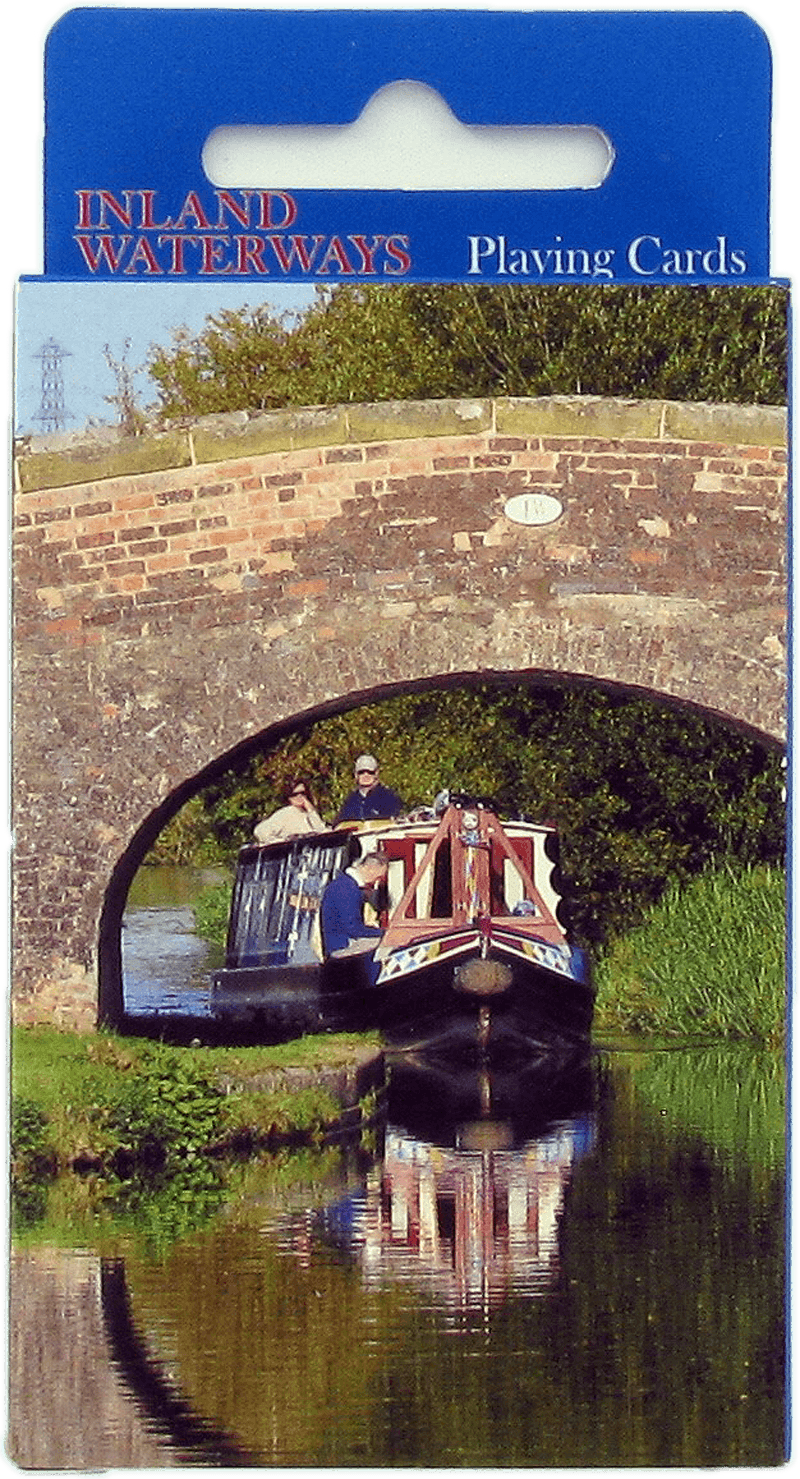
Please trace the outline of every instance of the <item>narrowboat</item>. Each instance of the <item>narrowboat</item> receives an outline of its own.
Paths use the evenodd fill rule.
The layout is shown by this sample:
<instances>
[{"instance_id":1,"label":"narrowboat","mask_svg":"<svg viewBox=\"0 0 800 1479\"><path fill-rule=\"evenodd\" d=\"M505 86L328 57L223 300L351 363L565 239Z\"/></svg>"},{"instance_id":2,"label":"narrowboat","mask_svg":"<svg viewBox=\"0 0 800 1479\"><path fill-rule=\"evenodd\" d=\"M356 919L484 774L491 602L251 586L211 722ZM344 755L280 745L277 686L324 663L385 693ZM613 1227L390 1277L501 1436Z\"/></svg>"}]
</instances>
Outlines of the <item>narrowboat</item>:
<instances>
[{"instance_id":1,"label":"narrowboat","mask_svg":"<svg viewBox=\"0 0 800 1479\"><path fill-rule=\"evenodd\" d=\"M212 1009L217 1016L246 1023L264 1035L327 1030L378 1028L388 1046L402 1051L481 1061L530 1059L531 1054L571 1054L589 1044L594 998L588 956L569 941L561 916L555 828L523 820L501 820L490 800L445 793L435 805L398 820L371 823L266 846L251 845L241 849L232 898L225 967L212 978ZM388 860L387 878L364 908L383 932L324 957L320 926L320 900L329 881L368 852L380 851Z\"/></svg>"}]
</instances>

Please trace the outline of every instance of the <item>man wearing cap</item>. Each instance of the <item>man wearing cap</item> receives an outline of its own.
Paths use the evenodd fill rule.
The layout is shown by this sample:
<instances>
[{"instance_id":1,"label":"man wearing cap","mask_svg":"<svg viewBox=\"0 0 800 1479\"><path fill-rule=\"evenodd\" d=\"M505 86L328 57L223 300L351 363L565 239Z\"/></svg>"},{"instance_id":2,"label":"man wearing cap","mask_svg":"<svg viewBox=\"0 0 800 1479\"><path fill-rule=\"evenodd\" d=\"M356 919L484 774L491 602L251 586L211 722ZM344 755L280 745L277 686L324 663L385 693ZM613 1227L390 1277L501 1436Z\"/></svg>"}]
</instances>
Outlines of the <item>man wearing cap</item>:
<instances>
[{"instance_id":1,"label":"man wearing cap","mask_svg":"<svg viewBox=\"0 0 800 1479\"><path fill-rule=\"evenodd\" d=\"M368 821L393 818L402 815L406 808L398 795L380 783L378 762L372 754L362 754L356 760L354 768L356 788L346 799L335 820L334 826L345 821Z\"/></svg>"}]
</instances>

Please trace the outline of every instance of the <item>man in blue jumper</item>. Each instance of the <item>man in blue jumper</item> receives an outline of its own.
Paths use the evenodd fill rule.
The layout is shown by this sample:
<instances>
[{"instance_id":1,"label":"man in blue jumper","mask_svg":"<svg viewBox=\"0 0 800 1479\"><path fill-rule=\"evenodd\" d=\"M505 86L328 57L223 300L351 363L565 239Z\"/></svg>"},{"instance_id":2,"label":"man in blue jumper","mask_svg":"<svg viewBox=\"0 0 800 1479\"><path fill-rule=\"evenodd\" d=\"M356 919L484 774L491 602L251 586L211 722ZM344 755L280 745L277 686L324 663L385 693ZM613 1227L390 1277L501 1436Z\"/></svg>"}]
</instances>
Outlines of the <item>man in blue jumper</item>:
<instances>
[{"instance_id":1,"label":"man in blue jumper","mask_svg":"<svg viewBox=\"0 0 800 1479\"><path fill-rule=\"evenodd\" d=\"M393 818L402 815L405 810L403 802L399 796L380 782L378 761L372 754L363 754L357 758L354 768L356 787L347 797L335 819L334 826L345 821L368 821Z\"/></svg>"},{"instance_id":2,"label":"man in blue jumper","mask_svg":"<svg viewBox=\"0 0 800 1479\"><path fill-rule=\"evenodd\" d=\"M374 887L386 878L388 863L385 855L375 851L358 859L329 883L322 896L320 914L323 948L326 959L333 953L342 951L356 943L380 939L382 932L380 928L365 924L363 917L364 891ZM369 960L370 978L375 981L378 971L376 962Z\"/></svg>"}]
</instances>

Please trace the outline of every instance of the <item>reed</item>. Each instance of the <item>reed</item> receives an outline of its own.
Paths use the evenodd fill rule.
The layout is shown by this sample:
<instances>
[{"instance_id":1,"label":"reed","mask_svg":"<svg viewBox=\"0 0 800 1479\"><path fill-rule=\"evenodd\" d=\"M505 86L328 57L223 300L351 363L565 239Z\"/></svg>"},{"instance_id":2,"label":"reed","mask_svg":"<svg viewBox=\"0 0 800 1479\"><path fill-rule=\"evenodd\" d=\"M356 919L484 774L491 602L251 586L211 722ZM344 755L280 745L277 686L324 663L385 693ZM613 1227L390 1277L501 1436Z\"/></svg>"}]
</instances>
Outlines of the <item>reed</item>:
<instances>
[{"instance_id":1,"label":"reed","mask_svg":"<svg viewBox=\"0 0 800 1479\"><path fill-rule=\"evenodd\" d=\"M596 1018L597 1030L693 1040L742 1039L777 1046L784 1040L786 1020L786 880L783 868L762 866L736 870L726 865L681 887L671 886L642 925L608 946L597 963L598 1000Z\"/></svg>"}]
</instances>

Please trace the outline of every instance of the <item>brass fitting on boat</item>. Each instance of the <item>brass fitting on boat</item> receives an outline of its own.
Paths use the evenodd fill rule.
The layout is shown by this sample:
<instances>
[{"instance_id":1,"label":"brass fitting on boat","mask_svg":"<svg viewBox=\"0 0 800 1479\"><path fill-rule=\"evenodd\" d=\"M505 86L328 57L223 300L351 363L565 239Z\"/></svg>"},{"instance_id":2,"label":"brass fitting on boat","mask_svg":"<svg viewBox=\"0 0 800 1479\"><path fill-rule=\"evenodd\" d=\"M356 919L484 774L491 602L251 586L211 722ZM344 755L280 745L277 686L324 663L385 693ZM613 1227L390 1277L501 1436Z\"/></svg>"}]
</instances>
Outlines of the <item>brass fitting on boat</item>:
<instances>
[{"instance_id":1,"label":"brass fitting on boat","mask_svg":"<svg viewBox=\"0 0 800 1479\"><path fill-rule=\"evenodd\" d=\"M489 996L501 994L510 987L512 980L512 969L502 962L483 959L472 959L455 970L453 983L456 989L478 996Z\"/></svg>"}]
</instances>

